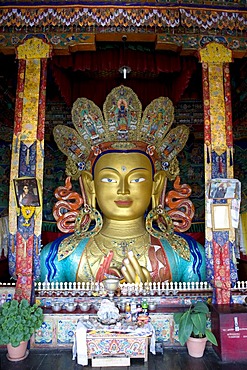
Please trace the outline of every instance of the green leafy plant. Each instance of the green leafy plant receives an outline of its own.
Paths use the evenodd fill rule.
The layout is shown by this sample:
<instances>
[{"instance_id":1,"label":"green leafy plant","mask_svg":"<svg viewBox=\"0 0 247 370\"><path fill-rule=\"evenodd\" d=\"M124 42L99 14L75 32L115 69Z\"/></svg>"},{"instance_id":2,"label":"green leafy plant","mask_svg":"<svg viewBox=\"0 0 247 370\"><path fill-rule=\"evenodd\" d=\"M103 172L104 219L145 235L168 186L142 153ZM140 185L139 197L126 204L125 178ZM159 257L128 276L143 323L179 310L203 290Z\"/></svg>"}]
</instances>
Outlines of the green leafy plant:
<instances>
[{"instance_id":1,"label":"green leafy plant","mask_svg":"<svg viewBox=\"0 0 247 370\"><path fill-rule=\"evenodd\" d=\"M32 335L41 325L43 321L43 312L41 308L37 304L31 305L29 303L25 298L20 301L13 299L12 301L6 302L1 306L0 311L0 344L10 344L14 347L19 346L20 342L24 341L28 341Z\"/></svg>"},{"instance_id":2,"label":"green leafy plant","mask_svg":"<svg viewBox=\"0 0 247 370\"><path fill-rule=\"evenodd\" d=\"M206 327L207 319L209 312L209 308L204 302L198 301L195 305L191 305L188 310L182 313L174 313L174 320L177 325L178 323L178 336L180 344L183 345L186 343L189 337L202 338L206 337L209 341L215 345L217 345L217 340L213 333Z\"/></svg>"}]
</instances>

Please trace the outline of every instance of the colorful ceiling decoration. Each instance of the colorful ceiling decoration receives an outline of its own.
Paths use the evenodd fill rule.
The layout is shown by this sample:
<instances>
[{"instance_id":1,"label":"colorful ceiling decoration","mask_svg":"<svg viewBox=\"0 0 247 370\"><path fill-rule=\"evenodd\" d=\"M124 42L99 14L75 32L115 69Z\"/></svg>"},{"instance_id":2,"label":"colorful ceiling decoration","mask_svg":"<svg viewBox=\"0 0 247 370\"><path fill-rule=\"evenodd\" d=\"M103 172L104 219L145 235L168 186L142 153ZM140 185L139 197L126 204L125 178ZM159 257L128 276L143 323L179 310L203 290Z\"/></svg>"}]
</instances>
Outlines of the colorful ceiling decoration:
<instances>
[{"instance_id":1,"label":"colorful ceiling decoration","mask_svg":"<svg viewBox=\"0 0 247 370\"><path fill-rule=\"evenodd\" d=\"M157 6L191 6L206 7L210 8L214 7L219 8L231 8L242 7L244 8L246 4L246 0L158 0L154 1L138 0L125 0L127 1L119 0L112 1L108 0L99 0L95 1L89 0L80 1L76 0L38 0L27 0L23 1L17 0L1 0L0 3L4 3L5 6L16 5L25 6L30 5L34 5L36 6L41 5L72 6L70 5L77 6L81 3L88 5L94 6L103 5L112 5L116 6L119 5L126 6L124 5L133 6L137 5L142 6Z\"/></svg>"},{"instance_id":2,"label":"colorful ceiling decoration","mask_svg":"<svg viewBox=\"0 0 247 370\"><path fill-rule=\"evenodd\" d=\"M247 45L246 37L247 23L247 15L246 0L195 1L191 0L183 1L117 1L85 1L81 2L75 1L4 1L0 0L0 49L13 48L20 43L27 34L44 35L55 50L68 49L68 53L81 50L96 50L96 41L109 41L109 36L114 35L115 41L121 41L121 36L124 31L128 36L128 41L156 42L156 49L178 51L179 49L196 50L205 43L213 41L219 42L233 50L245 52Z\"/></svg>"},{"instance_id":3,"label":"colorful ceiling decoration","mask_svg":"<svg viewBox=\"0 0 247 370\"><path fill-rule=\"evenodd\" d=\"M162 32L167 27L171 29L180 27L192 29L195 27L206 30L218 30L230 33L242 32L246 30L247 20L247 15L244 10L234 9L229 10L225 9L196 8L178 6L170 7L161 6L157 7L120 7L92 7L92 5L85 7L81 6L73 7L68 6L66 1L66 7L54 7L54 1L49 8L44 8L44 5L35 7L26 7L19 5L16 8L2 7L1 11L0 26L4 27L5 31L14 29L19 31L24 28L39 30L46 28L55 27L63 29L69 27L77 28L90 27L148 27Z\"/></svg>"}]
</instances>

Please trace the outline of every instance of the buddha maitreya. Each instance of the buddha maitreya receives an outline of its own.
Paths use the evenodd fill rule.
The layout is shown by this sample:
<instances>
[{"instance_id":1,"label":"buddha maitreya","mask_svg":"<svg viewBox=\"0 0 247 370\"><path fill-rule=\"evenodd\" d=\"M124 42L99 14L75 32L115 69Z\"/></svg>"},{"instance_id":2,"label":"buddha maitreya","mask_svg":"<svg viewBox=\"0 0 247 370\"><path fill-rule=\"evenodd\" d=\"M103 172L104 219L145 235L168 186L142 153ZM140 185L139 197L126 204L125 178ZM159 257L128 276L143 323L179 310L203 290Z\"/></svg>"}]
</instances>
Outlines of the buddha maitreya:
<instances>
[{"instance_id":1,"label":"buddha maitreya","mask_svg":"<svg viewBox=\"0 0 247 370\"><path fill-rule=\"evenodd\" d=\"M157 161L162 159L153 142L151 147L149 142L129 140L122 140L125 133L118 133L119 140L104 142L105 138L95 146L90 145L86 159L90 160L90 168L80 172L81 185L83 192L83 197L75 217L74 232L46 245L41 252L41 281L78 282L102 281L107 274L118 276L127 282L161 282L165 281L188 282L196 282L205 281L206 276L204 247L188 236L174 232L173 222L166 209L163 201L167 178L167 171L161 167L157 170ZM172 150L177 144L174 135L179 139L179 130L171 134L170 147L161 150ZM89 111L77 105L76 115L79 109L81 122L84 114L90 115ZM105 124L99 125L100 115L97 114L96 130L98 125L100 137ZM68 153L61 144L61 128L57 131L59 146L64 152ZM79 140L78 136L66 131L65 136L73 137L74 141ZM83 146L76 142L76 150L84 150ZM129 113L127 109L125 122L129 122ZM158 113L160 118L160 108Z\"/></svg>"}]
</instances>

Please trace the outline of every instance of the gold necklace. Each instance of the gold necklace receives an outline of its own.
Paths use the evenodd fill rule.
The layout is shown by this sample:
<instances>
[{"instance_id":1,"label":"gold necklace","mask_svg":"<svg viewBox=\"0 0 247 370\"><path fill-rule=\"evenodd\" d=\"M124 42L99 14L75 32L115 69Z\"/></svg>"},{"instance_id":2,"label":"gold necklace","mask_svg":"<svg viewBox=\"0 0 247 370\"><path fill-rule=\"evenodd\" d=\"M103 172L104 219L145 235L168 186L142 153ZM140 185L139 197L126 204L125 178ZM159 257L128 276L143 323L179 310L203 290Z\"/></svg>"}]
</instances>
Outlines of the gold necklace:
<instances>
[{"instance_id":1,"label":"gold necklace","mask_svg":"<svg viewBox=\"0 0 247 370\"><path fill-rule=\"evenodd\" d=\"M107 256L110 250L113 250L114 254L113 259L111 263L111 267L116 269L120 271L123 263L123 259L127 256L128 251L132 250L137 259L142 261L141 265L147 267L148 255L148 250L151 244L150 234L146 233L138 237L129 239L113 239L109 237L99 234L95 237L91 238L87 244L85 250L85 259L81 260L79 266L77 274L79 281L89 281L90 276L95 278L96 274L104 256Z\"/></svg>"},{"instance_id":2,"label":"gold necklace","mask_svg":"<svg viewBox=\"0 0 247 370\"><path fill-rule=\"evenodd\" d=\"M94 244L101 253L106 256L110 250L114 250L114 255L119 256L114 258L119 260L119 262L122 262L123 258L127 257L128 251L132 251L137 258L141 258L147 251L150 245L150 236L146 231L143 235L136 237L128 239L117 239L113 238L100 234L94 237Z\"/></svg>"}]
</instances>

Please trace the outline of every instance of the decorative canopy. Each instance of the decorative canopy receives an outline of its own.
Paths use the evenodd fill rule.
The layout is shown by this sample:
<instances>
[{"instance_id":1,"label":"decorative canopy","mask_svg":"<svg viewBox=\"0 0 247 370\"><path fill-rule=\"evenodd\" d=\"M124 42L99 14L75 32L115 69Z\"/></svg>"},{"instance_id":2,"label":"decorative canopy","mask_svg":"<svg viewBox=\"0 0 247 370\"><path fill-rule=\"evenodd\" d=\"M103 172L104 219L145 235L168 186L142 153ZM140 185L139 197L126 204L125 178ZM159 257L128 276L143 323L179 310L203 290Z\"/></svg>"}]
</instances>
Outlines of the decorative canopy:
<instances>
[{"instance_id":1,"label":"decorative canopy","mask_svg":"<svg viewBox=\"0 0 247 370\"><path fill-rule=\"evenodd\" d=\"M102 108L106 96L114 87L123 83L123 78L119 71L119 67L125 64L132 69L124 83L124 84L133 89L139 97L142 102L143 107L146 107L152 100L161 96L166 96L170 98L175 105L180 100L189 84L193 75L199 67L198 61L194 56L182 57L178 54L173 52L156 51L153 49L132 47L131 49L126 49L124 56L122 47L115 45L115 47L107 48L100 48L95 51L87 51L74 53L69 56L54 56L50 62L53 76L62 96L69 107L72 107L73 102L79 97L84 96L92 100ZM201 81L197 81L198 86Z\"/></svg>"},{"instance_id":2,"label":"decorative canopy","mask_svg":"<svg viewBox=\"0 0 247 370\"><path fill-rule=\"evenodd\" d=\"M130 1L89 1L91 0L81 1L72 0L68 1L48 0L36 1L30 0L20 1L14 0L10 1L0 0L0 19L1 41L0 48L13 48L22 41L26 34L45 34L50 44L52 44L57 53L62 53L83 50L95 50L97 41L113 41L112 37L114 33L114 39L121 41L123 33L127 34L131 41L155 42L157 49L174 50L181 49L189 51L198 49L206 42L215 41L223 43L235 51L240 50L244 52L246 48L247 11L246 6L246 0L220 0L214 1L194 0L186 0Z\"/></svg>"}]
</instances>

